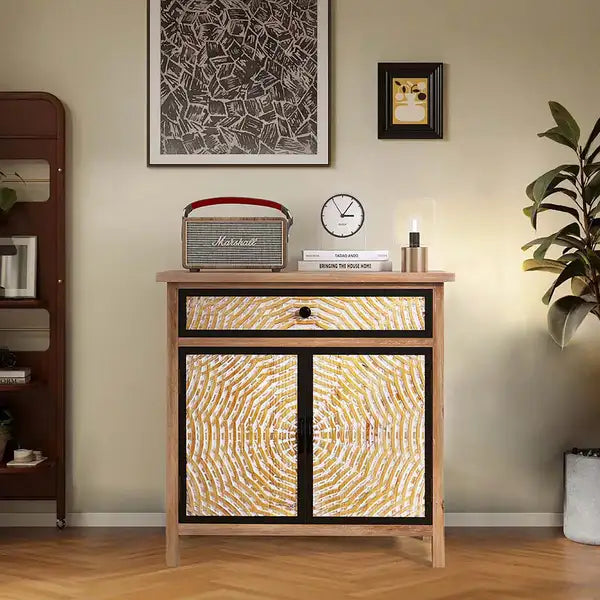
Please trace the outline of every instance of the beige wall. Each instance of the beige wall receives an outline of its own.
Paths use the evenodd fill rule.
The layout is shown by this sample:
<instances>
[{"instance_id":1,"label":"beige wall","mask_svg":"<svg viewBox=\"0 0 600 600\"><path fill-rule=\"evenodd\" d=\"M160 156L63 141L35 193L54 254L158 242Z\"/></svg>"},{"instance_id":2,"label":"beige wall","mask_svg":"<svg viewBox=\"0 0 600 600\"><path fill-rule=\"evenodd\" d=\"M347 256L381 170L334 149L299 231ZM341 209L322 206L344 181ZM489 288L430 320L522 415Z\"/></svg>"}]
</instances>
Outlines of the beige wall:
<instances>
[{"instance_id":1,"label":"beige wall","mask_svg":"<svg viewBox=\"0 0 600 600\"><path fill-rule=\"evenodd\" d=\"M183 205L197 198L225 193L269 196L290 206L297 220L292 237L292 257L320 241L315 219L322 201L336 191L354 192L367 205L367 245L394 248L398 238L392 225L416 210L425 218L425 240L431 247L431 267L457 271L457 282L449 286L447 310L447 509L454 512L552 512L560 510L561 451L574 444L600 444L600 405L597 389L600 327L590 320L569 349L561 352L549 342L545 332L545 312L539 300L549 280L543 275L521 273L521 245L533 235L520 211L526 203L523 188L536 175L562 161L563 151L534 136L551 124L545 104L551 98L565 103L588 128L600 111L598 69L600 4L595 0L334 0L333 73L333 163L331 168L147 168L145 162L146 0L2 0L0 4L0 87L6 90L45 90L56 94L68 107L69 141L69 360L71 511L160 511L163 507L164 435L164 289L154 282L154 272L179 265L179 221ZM376 134L376 62L381 61L439 61L447 64L447 133L445 141L378 141Z\"/></svg>"}]
</instances>

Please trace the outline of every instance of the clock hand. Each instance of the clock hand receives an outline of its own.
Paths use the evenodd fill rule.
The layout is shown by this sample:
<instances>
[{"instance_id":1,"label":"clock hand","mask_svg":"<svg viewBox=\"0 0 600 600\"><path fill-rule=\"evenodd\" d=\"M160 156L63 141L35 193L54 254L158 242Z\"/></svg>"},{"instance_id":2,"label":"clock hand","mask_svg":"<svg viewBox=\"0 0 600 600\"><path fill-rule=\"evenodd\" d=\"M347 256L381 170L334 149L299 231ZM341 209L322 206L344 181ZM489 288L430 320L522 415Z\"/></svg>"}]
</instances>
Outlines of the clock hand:
<instances>
[{"instance_id":1,"label":"clock hand","mask_svg":"<svg viewBox=\"0 0 600 600\"><path fill-rule=\"evenodd\" d=\"M344 216L342 214L342 212L339 208L335 200L336 199L332 199L333 203L340 214L340 216Z\"/></svg>"},{"instance_id":2,"label":"clock hand","mask_svg":"<svg viewBox=\"0 0 600 600\"><path fill-rule=\"evenodd\" d=\"M341 216L344 217L353 217L353 215L348 215L346 214L347 212L351 207L353 203L353 201L351 201L349 205L346 209L343 214L341 212Z\"/></svg>"}]
</instances>

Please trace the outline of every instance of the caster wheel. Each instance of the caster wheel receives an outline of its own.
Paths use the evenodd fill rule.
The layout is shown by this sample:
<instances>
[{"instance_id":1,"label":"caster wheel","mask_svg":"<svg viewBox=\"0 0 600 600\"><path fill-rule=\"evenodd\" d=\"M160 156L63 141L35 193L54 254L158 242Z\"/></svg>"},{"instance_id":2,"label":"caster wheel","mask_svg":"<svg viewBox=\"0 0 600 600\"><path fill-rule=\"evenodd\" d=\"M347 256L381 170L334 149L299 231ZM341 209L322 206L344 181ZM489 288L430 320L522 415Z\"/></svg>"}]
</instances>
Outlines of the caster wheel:
<instances>
[{"instance_id":1,"label":"caster wheel","mask_svg":"<svg viewBox=\"0 0 600 600\"><path fill-rule=\"evenodd\" d=\"M66 525L66 520L64 519L57 519L56 523L56 527L60 530L61 530L65 529Z\"/></svg>"}]
</instances>

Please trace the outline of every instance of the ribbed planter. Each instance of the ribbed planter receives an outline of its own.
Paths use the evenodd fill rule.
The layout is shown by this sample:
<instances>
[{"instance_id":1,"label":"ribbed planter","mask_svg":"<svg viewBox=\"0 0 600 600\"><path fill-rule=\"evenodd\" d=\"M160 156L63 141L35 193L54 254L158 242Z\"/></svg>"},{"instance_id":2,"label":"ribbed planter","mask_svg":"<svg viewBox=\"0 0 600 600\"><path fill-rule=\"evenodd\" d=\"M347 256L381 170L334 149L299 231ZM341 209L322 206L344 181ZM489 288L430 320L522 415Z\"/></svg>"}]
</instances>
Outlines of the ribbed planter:
<instances>
[{"instance_id":1,"label":"ribbed planter","mask_svg":"<svg viewBox=\"0 0 600 600\"><path fill-rule=\"evenodd\" d=\"M563 531L565 536L569 539L576 542L593 545L600 545L600 457L568 453L565 456L565 494Z\"/></svg>"}]
</instances>

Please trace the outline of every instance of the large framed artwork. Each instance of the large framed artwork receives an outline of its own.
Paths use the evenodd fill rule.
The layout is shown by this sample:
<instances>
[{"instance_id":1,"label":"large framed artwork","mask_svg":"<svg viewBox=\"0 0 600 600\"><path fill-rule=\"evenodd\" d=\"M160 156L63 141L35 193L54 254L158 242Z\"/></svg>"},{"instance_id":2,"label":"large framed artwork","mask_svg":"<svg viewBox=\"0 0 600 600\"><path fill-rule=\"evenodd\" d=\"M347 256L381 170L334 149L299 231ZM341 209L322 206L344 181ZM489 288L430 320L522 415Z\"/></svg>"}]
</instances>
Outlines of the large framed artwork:
<instances>
[{"instance_id":1,"label":"large framed artwork","mask_svg":"<svg viewBox=\"0 0 600 600\"><path fill-rule=\"evenodd\" d=\"M414 139L443 138L443 63L379 63L378 68L378 139Z\"/></svg>"},{"instance_id":2,"label":"large framed artwork","mask_svg":"<svg viewBox=\"0 0 600 600\"><path fill-rule=\"evenodd\" d=\"M329 165L329 0L148 0L148 165Z\"/></svg>"}]
</instances>

